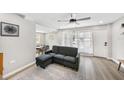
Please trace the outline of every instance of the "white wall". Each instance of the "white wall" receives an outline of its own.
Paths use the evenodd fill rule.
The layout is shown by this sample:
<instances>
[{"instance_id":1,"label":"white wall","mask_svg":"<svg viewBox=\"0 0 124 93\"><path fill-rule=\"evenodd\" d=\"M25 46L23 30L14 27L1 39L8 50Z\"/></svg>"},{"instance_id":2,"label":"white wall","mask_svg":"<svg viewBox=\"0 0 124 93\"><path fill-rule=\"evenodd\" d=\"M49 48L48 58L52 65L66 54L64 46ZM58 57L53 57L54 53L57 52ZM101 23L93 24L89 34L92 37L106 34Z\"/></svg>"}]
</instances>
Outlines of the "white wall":
<instances>
[{"instance_id":1,"label":"white wall","mask_svg":"<svg viewBox=\"0 0 124 93\"><path fill-rule=\"evenodd\" d=\"M124 28L121 27L121 24L124 23L124 18L123 18L119 20L114 23L113 22L112 29L112 58L117 59L115 60L120 59L124 59L124 35L121 35L122 32L124 32Z\"/></svg>"},{"instance_id":2,"label":"white wall","mask_svg":"<svg viewBox=\"0 0 124 93\"><path fill-rule=\"evenodd\" d=\"M32 62L35 60L35 24L26 20L25 20L14 14L0 14L0 21L6 22L19 25L19 37L6 37L0 36L0 52L1 50L4 54L4 75L5 75L11 72Z\"/></svg>"}]
</instances>

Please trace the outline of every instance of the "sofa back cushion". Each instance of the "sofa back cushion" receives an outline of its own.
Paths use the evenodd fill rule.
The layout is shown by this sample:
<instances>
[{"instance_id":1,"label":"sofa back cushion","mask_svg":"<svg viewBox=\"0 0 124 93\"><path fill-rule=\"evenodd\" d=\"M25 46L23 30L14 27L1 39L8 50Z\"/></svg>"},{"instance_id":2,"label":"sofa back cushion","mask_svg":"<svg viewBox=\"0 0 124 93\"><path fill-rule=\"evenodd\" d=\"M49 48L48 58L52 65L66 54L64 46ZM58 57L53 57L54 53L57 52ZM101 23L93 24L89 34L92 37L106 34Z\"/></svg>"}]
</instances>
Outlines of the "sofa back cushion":
<instances>
[{"instance_id":1,"label":"sofa back cushion","mask_svg":"<svg viewBox=\"0 0 124 93\"><path fill-rule=\"evenodd\" d=\"M77 48L72 47L58 46L53 46L53 52L58 54L62 54L62 55L76 57L77 56L78 50Z\"/></svg>"},{"instance_id":2,"label":"sofa back cushion","mask_svg":"<svg viewBox=\"0 0 124 93\"><path fill-rule=\"evenodd\" d=\"M53 52L57 54L58 54L59 51L58 46L53 46L52 49Z\"/></svg>"},{"instance_id":3,"label":"sofa back cushion","mask_svg":"<svg viewBox=\"0 0 124 93\"><path fill-rule=\"evenodd\" d=\"M63 55L67 55L66 54L67 49L61 46L59 46L59 53Z\"/></svg>"},{"instance_id":4,"label":"sofa back cushion","mask_svg":"<svg viewBox=\"0 0 124 93\"><path fill-rule=\"evenodd\" d=\"M66 56L70 56L75 57L77 56L78 50L77 48L70 47L66 47Z\"/></svg>"}]
</instances>

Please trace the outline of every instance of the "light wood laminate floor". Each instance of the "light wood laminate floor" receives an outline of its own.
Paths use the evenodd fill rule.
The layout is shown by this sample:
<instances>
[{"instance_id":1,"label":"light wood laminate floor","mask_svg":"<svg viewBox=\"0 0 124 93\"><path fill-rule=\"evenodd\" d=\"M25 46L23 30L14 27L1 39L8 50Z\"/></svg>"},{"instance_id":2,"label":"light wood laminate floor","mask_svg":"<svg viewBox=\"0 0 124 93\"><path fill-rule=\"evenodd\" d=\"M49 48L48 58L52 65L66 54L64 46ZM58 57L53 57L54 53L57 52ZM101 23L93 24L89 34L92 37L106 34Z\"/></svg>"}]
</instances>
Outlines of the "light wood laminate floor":
<instances>
[{"instance_id":1,"label":"light wood laminate floor","mask_svg":"<svg viewBox=\"0 0 124 93\"><path fill-rule=\"evenodd\" d=\"M39 67L37 67L34 65L31 67L17 74L10 78L8 79L15 80L123 80L124 78L124 70L122 67L119 72L118 70L117 72L117 68L119 66L115 63L111 61L109 61L103 58L89 57L85 57L81 56L80 59L80 67L78 72L72 70L72 69L65 67L64 67L61 65L56 64L52 64L47 67L45 68L47 69L43 69Z\"/></svg>"}]
</instances>

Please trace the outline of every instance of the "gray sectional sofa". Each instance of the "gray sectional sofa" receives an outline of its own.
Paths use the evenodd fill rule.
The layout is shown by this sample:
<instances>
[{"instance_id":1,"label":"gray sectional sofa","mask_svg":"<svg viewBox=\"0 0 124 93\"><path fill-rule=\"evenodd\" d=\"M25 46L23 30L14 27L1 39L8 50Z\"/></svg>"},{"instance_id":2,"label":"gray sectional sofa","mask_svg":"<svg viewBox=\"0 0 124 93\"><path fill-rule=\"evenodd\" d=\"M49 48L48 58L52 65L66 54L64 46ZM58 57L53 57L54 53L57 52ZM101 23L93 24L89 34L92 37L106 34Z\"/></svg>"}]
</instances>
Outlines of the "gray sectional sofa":
<instances>
[{"instance_id":1,"label":"gray sectional sofa","mask_svg":"<svg viewBox=\"0 0 124 93\"><path fill-rule=\"evenodd\" d=\"M69 67L77 71L78 71L79 67L79 62L78 49L73 47L58 46L53 46L52 50L45 52L45 55L43 55L39 57L36 58L36 64L39 65L44 68L51 63L55 63L63 65L67 67ZM51 60L52 58L52 62Z\"/></svg>"}]
</instances>

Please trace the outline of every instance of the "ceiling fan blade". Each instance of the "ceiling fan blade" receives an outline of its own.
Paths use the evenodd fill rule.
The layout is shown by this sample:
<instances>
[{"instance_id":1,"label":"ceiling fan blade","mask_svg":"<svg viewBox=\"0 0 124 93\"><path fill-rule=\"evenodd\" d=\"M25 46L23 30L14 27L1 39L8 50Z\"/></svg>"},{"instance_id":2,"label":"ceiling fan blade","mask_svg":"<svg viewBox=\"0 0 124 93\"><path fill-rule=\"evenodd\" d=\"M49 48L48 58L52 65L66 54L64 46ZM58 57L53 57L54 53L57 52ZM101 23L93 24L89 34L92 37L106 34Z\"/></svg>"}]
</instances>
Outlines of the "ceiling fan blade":
<instances>
[{"instance_id":1,"label":"ceiling fan blade","mask_svg":"<svg viewBox=\"0 0 124 93\"><path fill-rule=\"evenodd\" d=\"M84 18L76 19L76 21L78 21L89 20L92 18L90 17L86 17Z\"/></svg>"},{"instance_id":2,"label":"ceiling fan blade","mask_svg":"<svg viewBox=\"0 0 124 93\"><path fill-rule=\"evenodd\" d=\"M57 20L57 22L68 22L70 20Z\"/></svg>"}]
</instances>

